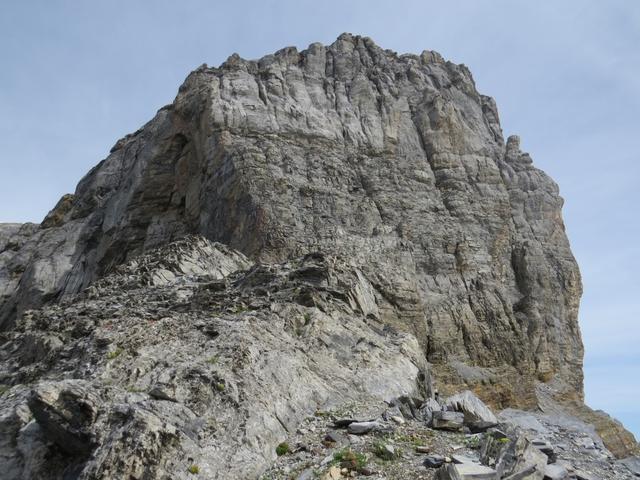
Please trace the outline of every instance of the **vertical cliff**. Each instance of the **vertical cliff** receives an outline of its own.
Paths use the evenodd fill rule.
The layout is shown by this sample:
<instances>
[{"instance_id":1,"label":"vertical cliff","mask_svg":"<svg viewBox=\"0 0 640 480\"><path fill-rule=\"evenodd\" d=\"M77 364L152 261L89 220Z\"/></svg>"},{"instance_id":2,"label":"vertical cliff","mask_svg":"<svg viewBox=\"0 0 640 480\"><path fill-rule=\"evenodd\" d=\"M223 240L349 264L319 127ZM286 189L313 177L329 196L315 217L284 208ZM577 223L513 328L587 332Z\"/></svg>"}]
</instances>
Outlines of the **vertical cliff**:
<instances>
[{"instance_id":1,"label":"vertical cliff","mask_svg":"<svg viewBox=\"0 0 640 480\"><path fill-rule=\"evenodd\" d=\"M535 406L534 383L554 381L559 390L579 401L582 395L582 346L576 317L581 290L579 272L565 235L557 186L520 150L517 136L504 141L494 100L478 93L469 70L428 51L418 55L400 55L376 46L371 40L346 34L327 47L315 43L302 53L290 47L253 62L232 55L220 68L201 67L188 76L173 104L164 107L145 127L117 142L109 156L82 178L74 195L65 196L39 226L3 227L0 271L3 279L1 312L5 330L23 310L78 292L128 258L192 232L236 248L257 261L280 261L313 251L330 252L361 268L374 282L384 321L417 337L444 390L462 384L491 391L494 404Z\"/></svg>"},{"instance_id":2,"label":"vertical cliff","mask_svg":"<svg viewBox=\"0 0 640 480\"><path fill-rule=\"evenodd\" d=\"M468 68L448 62L435 52L400 55L376 46L370 39L343 34L330 47L314 43L302 52L290 47L252 62L233 55L219 68L200 67L187 77L175 100L138 131L116 142L109 155L81 180L74 194L65 195L40 224L0 224L0 383L13 393L0 401L0 424L7 433L0 449L15 479L44 474L26 455L59 455L49 476L78 467L87 479L139 474L140 457L152 461L157 475L186 471L177 459L194 454L219 467L212 478L256 477L272 459L274 443L314 409L349 401L403 395L450 394L469 387L494 408L516 407L575 414L596 425L610 450L621 457L638 450L634 438L618 424L583 405L582 346L577 318L581 289L580 274L564 230L558 186L522 152L516 135L504 140L494 100L478 93ZM139 432L138 448L118 432L123 428ZM60 410L75 421L69 426L51 416ZM63 451L48 450L33 438L59 445ZM73 412L76 404L84 406L78 421ZM145 452L127 459L134 446Z\"/></svg>"}]
</instances>

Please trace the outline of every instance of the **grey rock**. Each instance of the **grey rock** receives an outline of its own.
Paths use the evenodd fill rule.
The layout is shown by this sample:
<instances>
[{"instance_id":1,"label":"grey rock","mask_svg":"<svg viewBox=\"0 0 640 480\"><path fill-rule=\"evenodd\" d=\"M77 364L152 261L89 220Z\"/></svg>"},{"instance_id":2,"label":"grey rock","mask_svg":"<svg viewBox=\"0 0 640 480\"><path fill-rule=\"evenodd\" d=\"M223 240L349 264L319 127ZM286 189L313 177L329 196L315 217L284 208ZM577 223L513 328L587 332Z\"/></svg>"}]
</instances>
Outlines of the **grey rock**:
<instances>
[{"instance_id":1,"label":"grey rock","mask_svg":"<svg viewBox=\"0 0 640 480\"><path fill-rule=\"evenodd\" d=\"M374 421L370 421L366 422L353 422L348 425L347 430L349 434L357 435L361 435L365 434L382 429L382 425L378 422Z\"/></svg>"},{"instance_id":2,"label":"grey rock","mask_svg":"<svg viewBox=\"0 0 640 480\"><path fill-rule=\"evenodd\" d=\"M325 442L334 443L339 443L344 440L343 436L340 435L336 432L329 432L325 435L324 440Z\"/></svg>"},{"instance_id":3,"label":"grey rock","mask_svg":"<svg viewBox=\"0 0 640 480\"><path fill-rule=\"evenodd\" d=\"M497 425L498 421L496 417L490 409L476 396L471 392L467 390L449 397L444 404L446 408L463 413L465 425L469 426L472 431L482 431Z\"/></svg>"},{"instance_id":4,"label":"grey rock","mask_svg":"<svg viewBox=\"0 0 640 480\"><path fill-rule=\"evenodd\" d=\"M392 460L397 457L397 452L396 448L392 445L385 443L376 448L376 452L377 456L378 456L384 460Z\"/></svg>"},{"instance_id":5,"label":"grey rock","mask_svg":"<svg viewBox=\"0 0 640 480\"><path fill-rule=\"evenodd\" d=\"M580 437L575 440L575 443L581 447L581 448L588 449L593 449L597 448L592 438L588 437Z\"/></svg>"},{"instance_id":6,"label":"grey rock","mask_svg":"<svg viewBox=\"0 0 640 480\"><path fill-rule=\"evenodd\" d=\"M46 437L61 449L74 456L87 456L95 446L96 440L91 428L96 419L101 400L87 382L78 380L68 380L60 382L43 382L34 388L29 403L29 407L35 419L42 429Z\"/></svg>"},{"instance_id":7,"label":"grey rock","mask_svg":"<svg viewBox=\"0 0 640 480\"><path fill-rule=\"evenodd\" d=\"M445 457L441 455L429 455L424 459L423 464L424 466L430 468L438 468L442 466L445 462Z\"/></svg>"},{"instance_id":8,"label":"grey rock","mask_svg":"<svg viewBox=\"0 0 640 480\"><path fill-rule=\"evenodd\" d=\"M391 406L396 407L401 414L404 418L408 418L423 419L422 413L419 407L423 404L422 400L404 395L399 397L391 402Z\"/></svg>"},{"instance_id":9,"label":"grey rock","mask_svg":"<svg viewBox=\"0 0 640 480\"><path fill-rule=\"evenodd\" d=\"M213 281L209 268L202 274L180 272L180 263L169 266L175 275L174 284L152 282L154 268L174 254L190 256L195 251L203 252L195 261L204 266L222 250L203 238L188 237L125 263L93 285L93 293L25 313L0 349L0 377L15 387L0 397L0 455L7 460L6 479L58 479L71 464L79 477L100 480L115 478L183 478L190 464L197 464L206 478L256 478L275 458L275 447L307 417L320 408L357 401L382 403L419 389L418 379L423 363L416 337L400 332L384 332L370 325L371 320L348 301L350 289L364 281L359 273L338 258L314 254L279 264L254 265ZM63 345L39 360L15 354L35 334L60 338ZM41 378L32 395L26 385L36 375ZM70 371L81 380L65 380ZM243 257L229 250L230 259ZM366 429L376 428L381 424L371 422Z\"/></svg>"},{"instance_id":10,"label":"grey rock","mask_svg":"<svg viewBox=\"0 0 640 480\"><path fill-rule=\"evenodd\" d=\"M358 422L358 420L349 418L346 418L342 419L338 419L334 420L333 425L336 428L346 428L352 423Z\"/></svg>"},{"instance_id":11,"label":"grey rock","mask_svg":"<svg viewBox=\"0 0 640 480\"><path fill-rule=\"evenodd\" d=\"M510 425L534 432L538 434L544 435L549 433L549 431L533 413L515 409L505 409L499 413L499 420Z\"/></svg>"},{"instance_id":12,"label":"grey rock","mask_svg":"<svg viewBox=\"0 0 640 480\"><path fill-rule=\"evenodd\" d=\"M308 468L302 472L297 476L297 480L311 480L315 478L314 468Z\"/></svg>"},{"instance_id":13,"label":"grey rock","mask_svg":"<svg viewBox=\"0 0 640 480\"><path fill-rule=\"evenodd\" d=\"M553 446L549 441L542 439L537 438L531 441L533 446L538 449L548 457L548 463L553 463L556 461L557 457L555 450Z\"/></svg>"},{"instance_id":14,"label":"grey rock","mask_svg":"<svg viewBox=\"0 0 640 480\"><path fill-rule=\"evenodd\" d=\"M403 417L403 414L398 406L392 406L390 408L386 409L382 416L385 421L390 421L392 417ZM392 404L393 405L393 401Z\"/></svg>"},{"instance_id":15,"label":"grey rock","mask_svg":"<svg viewBox=\"0 0 640 480\"><path fill-rule=\"evenodd\" d=\"M351 308L394 327L417 333L443 393L467 383L481 391L483 382L449 367L449 361L484 369L487 378L498 378L506 395L522 406L535 407L535 384L539 378L555 378L567 392L582 393L582 348L576 319L581 291L580 276L564 232L558 188L548 176L534 167L515 136L504 140L494 100L477 92L470 70L426 51L421 55L399 55L376 46L369 38L343 34L330 46L315 44L300 52L291 47L253 62L234 56L218 68L200 67L188 76L174 101L138 131L116 142L109 155L80 181L73 195L63 197L39 226L3 226L5 248L1 255L0 319L4 329L10 328L25 310L75 295L135 256L190 234L198 234L242 252L254 261L281 261L315 251L326 251L349 259L362 278L346 296ZM158 268L148 281L172 284L171 268Z\"/></svg>"},{"instance_id":16,"label":"grey rock","mask_svg":"<svg viewBox=\"0 0 640 480\"><path fill-rule=\"evenodd\" d=\"M598 480L597 477L590 473L585 471L576 469L573 473L573 476L578 480Z\"/></svg>"},{"instance_id":17,"label":"grey rock","mask_svg":"<svg viewBox=\"0 0 640 480\"><path fill-rule=\"evenodd\" d=\"M406 422L403 417L399 416L392 416L391 415L390 420L400 425L405 424Z\"/></svg>"},{"instance_id":18,"label":"grey rock","mask_svg":"<svg viewBox=\"0 0 640 480\"><path fill-rule=\"evenodd\" d=\"M627 467L631 472L637 476L640 476L640 457L634 456L636 457L630 457L620 460L619 463L620 463Z\"/></svg>"},{"instance_id":19,"label":"grey rock","mask_svg":"<svg viewBox=\"0 0 640 480\"><path fill-rule=\"evenodd\" d=\"M568 476L568 471L563 467L559 465L553 464L549 464L545 466L544 477L545 480L565 480Z\"/></svg>"},{"instance_id":20,"label":"grey rock","mask_svg":"<svg viewBox=\"0 0 640 480\"><path fill-rule=\"evenodd\" d=\"M512 480L542 480L547 462L547 456L533 445L520 430L510 429L506 434L498 431L489 433L486 437L481 449L480 461L484 464L494 466L501 478L508 478Z\"/></svg>"},{"instance_id":21,"label":"grey rock","mask_svg":"<svg viewBox=\"0 0 640 480\"><path fill-rule=\"evenodd\" d=\"M464 414L460 412L448 411L437 411L433 413L431 426L436 429L449 430L461 430L464 425Z\"/></svg>"},{"instance_id":22,"label":"grey rock","mask_svg":"<svg viewBox=\"0 0 640 480\"><path fill-rule=\"evenodd\" d=\"M442 407L435 399L429 398L420 406L420 415L428 425L432 422L433 414L434 411L438 411L442 410Z\"/></svg>"},{"instance_id":23,"label":"grey rock","mask_svg":"<svg viewBox=\"0 0 640 480\"><path fill-rule=\"evenodd\" d=\"M472 458L465 455L457 454L452 454L451 456L452 462L457 464L468 463L478 463L480 462L476 459Z\"/></svg>"},{"instance_id":24,"label":"grey rock","mask_svg":"<svg viewBox=\"0 0 640 480\"><path fill-rule=\"evenodd\" d=\"M257 478L275 458L275 446L319 407L407 397L398 407L407 418L427 417L413 399L432 396L435 384L444 396L469 388L490 405L551 409L564 398L582 418L590 418L621 458L638 448L621 426L582 405L582 347L577 319L581 279L564 231L558 187L547 175L535 168L516 137L503 138L494 101L478 92L468 68L445 61L434 52L403 56L377 46L368 38L343 34L330 46L315 44L301 52L291 47L252 62L235 55L218 68L200 67L188 76L174 100L138 131L118 141L107 156L80 181L74 193L63 197L40 224L0 224L0 379L12 390L0 398L0 451L6 478L184 478L188 463L199 464L203 478ZM539 451L514 438L513 462L494 444L500 465L517 474ZM429 407L435 426L461 429L463 414Z\"/></svg>"},{"instance_id":25,"label":"grey rock","mask_svg":"<svg viewBox=\"0 0 640 480\"><path fill-rule=\"evenodd\" d=\"M482 465L472 464L447 464L438 470L436 479L441 480L496 480L499 478L497 472L493 469Z\"/></svg>"}]
</instances>

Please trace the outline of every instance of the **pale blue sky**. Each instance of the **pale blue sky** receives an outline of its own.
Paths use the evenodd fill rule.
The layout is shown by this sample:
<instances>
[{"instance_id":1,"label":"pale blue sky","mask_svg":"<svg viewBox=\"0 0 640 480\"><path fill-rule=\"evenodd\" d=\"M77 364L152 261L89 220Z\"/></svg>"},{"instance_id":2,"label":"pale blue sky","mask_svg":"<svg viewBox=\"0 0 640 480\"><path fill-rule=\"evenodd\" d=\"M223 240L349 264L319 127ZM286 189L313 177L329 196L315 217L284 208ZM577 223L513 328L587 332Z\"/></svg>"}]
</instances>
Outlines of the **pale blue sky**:
<instances>
[{"instance_id":1,"label":"pale blue sky","mask_svg":"<svg viewBox=\"0 0 640 480\"><path fill-rule=\"evenodd\" d=\"M640 435L640 282L639 227L640 188L640 2L629 0L521 1L517 0L415 1L312 1L112 0L104 2L41 0L0 0L0 221L40 221L63 193L72 192L82 175L105 156L118 138L147 122L159 107L171 102L187 73L201 64L218 65L235 51L245 58L256 58L290 44L302 48L315 41L330 43L343 31L370 36L381 46L401 52L440 51L447 59L470 66L480 91L496 98L505 134L520 134L523 148L531 153L536 164L555 178L566 201L564 214L572 246L581 266L585 287L580 320L587 353L585 360L587 403L607 410Z\"/></svg>"}]
</instances>

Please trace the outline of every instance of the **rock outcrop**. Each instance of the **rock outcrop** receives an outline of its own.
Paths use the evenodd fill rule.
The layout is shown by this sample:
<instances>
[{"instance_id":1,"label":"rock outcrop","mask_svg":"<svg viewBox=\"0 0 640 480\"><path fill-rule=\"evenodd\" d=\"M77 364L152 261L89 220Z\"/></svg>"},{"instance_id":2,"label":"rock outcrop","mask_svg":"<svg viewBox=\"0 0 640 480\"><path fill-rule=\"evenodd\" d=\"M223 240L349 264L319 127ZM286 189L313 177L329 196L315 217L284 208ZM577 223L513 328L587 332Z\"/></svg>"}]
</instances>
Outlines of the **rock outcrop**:
<instances>
[{"instance_id":1,"label":"rock outcrop","mask_svg":"<svg viewBox=\"0 0 640 480\"><path fill-rule=\"evenodd\" d=\"M73 196L65 196L37 229L21 227L16 240L3 253L2 269L16 279L3 293L2 318L6 329L22 311L82 290L117 265L150 248L194 232L230 246L259 261L283 261L315 250L343 255L367 273L391 306L381 314L385 321L417 336L429 361L439 367L447 385L499 383L502 389L500 403L534 405L533 384L539 379L561 378L578 399L582 394L582 348L577 321L581 279L562 225L558 187L521 152L516 136L504 143L494 102L476 91L470 71L427 51L419 55L399 55L376 46L371 40L344 34L329 48L315 43L302 53L291 47L253 62L233 56L219 68L201 67L186 78L174 103L164 108L143 129L117 142L110 155L83 178ZM469 373L461 365L480 368Z\"/></svg>"},{"instance_id":2,"label":"rock outcrop","mask_svg":"<svg viewBox=\"0 0 640 480\"><path fill-rule=\"evenodd\" d=\"M162 108L146 126L117 142L108 156L82 179L73 195L65 195L40 225L0 224L0 329L4 331L2 383L13 390L2 410L7 429L41 446L80 441L92 446L90 457L69 459L60 445L61 465L76 465L91 479L123 474L145 479L142 467L113 457L140 446L156 462L154 473L172 475L187 468L167 452L178 447L221 468L209 474L252 476L270 462L273 441L314 405L361 396L381 397L414 389L425 397L470 389L492 407L536 408L541 405L540 385L547 386L543 401L582 406L582 346L577 318L581 288L580 275L564 231L558 186L521 151L518 137L503 138L494 100L478 93L469 70L427 50L419 55L400 55L376 46L370 39L344 34L328 47L315 43L302 52L289 47L254 62L232 55L219 69L202 66L188 76L173 103ZM106 405L82 419L81 423L48 425L79 401L79 390ZM223 338L234 358L214 373L204 364L211 335ZM230 446L197 444L201 428L212 428L233 439ZM19 385L73 380L89 382L73 386L48 384L27 395ZM24 475L29 462L13 450L9 463ZM199 424L214 409L223 407L214 427ZM619 456L630 455L637 446L625 436ZM142 444L122 433L126 427L139 431ZM142 388L150 397L131 403L138 393L125 390ZM239 451L242 468L230 461L230 451ZM247 404L261 403L255 418ZM282 367L275 370L273 355L279 355ZM108 431L110 450L101 450ZM157 365L166 349L164 368ZM118 363L120 354L132 362Z\"/></svg>"}]
</instances>

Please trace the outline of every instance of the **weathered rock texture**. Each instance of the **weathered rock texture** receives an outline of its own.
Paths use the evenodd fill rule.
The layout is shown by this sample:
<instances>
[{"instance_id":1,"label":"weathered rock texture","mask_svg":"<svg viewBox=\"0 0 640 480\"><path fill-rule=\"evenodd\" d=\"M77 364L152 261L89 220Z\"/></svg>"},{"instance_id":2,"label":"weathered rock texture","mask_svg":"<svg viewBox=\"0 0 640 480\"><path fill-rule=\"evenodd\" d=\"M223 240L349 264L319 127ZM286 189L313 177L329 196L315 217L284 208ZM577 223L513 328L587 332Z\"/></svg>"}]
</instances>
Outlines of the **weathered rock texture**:
<instances>
[{"instance_id":1,"label":"weathered rock texture","mask_svg":"<svg viewBox=\"0 0 640 480\"><path fill-rule=\"evenodd\" d=\"M276 458L275 448L308 414L349 401L388 400L403 395L422 395L420 373L425 371L425 359L414 336L386 328L376 311L372 286L360 271L333 257L311 254L280 265L252 265L243 255L203 239L190 237L127 263L74 299L23 314L12 331L5 334L0 352L0 381L12 387L0 396L0 455L5 479L191 479L188 468L195 464L206 479L254 479Z\"/></svg>"},{"instance_id":2,"label":"weathered rock texture","mask_svg":"<svg viewBox=\"0 0 640 480\"><path fill-rule=\"evenodd\" d=\"M201 67L189 76L176 99L138 132L119 141L110 155L81 181L74 196L65 196L37 230L23 227L9 249L3 252L3 267L16 292L4 292L3 319L10 326L16 314L49 300L80 291L115 266L149 248L194 232L233 247L256 259L278 261L317 250L341 254L368 272L392 306L381 315L389 322L417 335L430 361L439 366L454 361L490 369L502 377L504 403L532 403L532 381L559 375L578 398L582 393L582 349L577 322L577 308L581 289L578 269L569 248L560 213L562 203L556 185L521 152L515 136L504 144L493 100L478 93L467 67L446 62L435 52L400 56L375 46L369 39L344 35L328 48L315 43L302 53L290 47L256 61L246 61L235 55L219 68ZM475 379L462 371L461 379Z\"/></svg>"},{"instance_id":3,"label":"weathered rock texture","mask_svg":"<svg viewBox=\"0 0 640 480\"><path fill-rule=\"evenodd\" d=\"M576 316L581 292L580 275L565 234L557 185L520 150L518 137L503 139L494 100L478 93L468 68L445 61L437 53L426 51L419 55L400 55L377 47L370 39L343 34L330 47L314 44L302 53L291 47L252 62L233 55L219 68L200 67L189 75L172 104L162 108L145 127L117 142L109 155L80 181L74 195L65 195L40 225L0 225L0 322L5 331L24 324L26 310L70 298L135 256L193 233L224 244L259 262L285 262L316 251L337 258L362 281L360 313L417 340L423 358L429 362L441 394L469 388L494 407L537 407L536 383L552 381L557 399L582 403L582 345ZM170 283L177 274L166 268L156 274Z\"/></svg>"}]
</instances>

